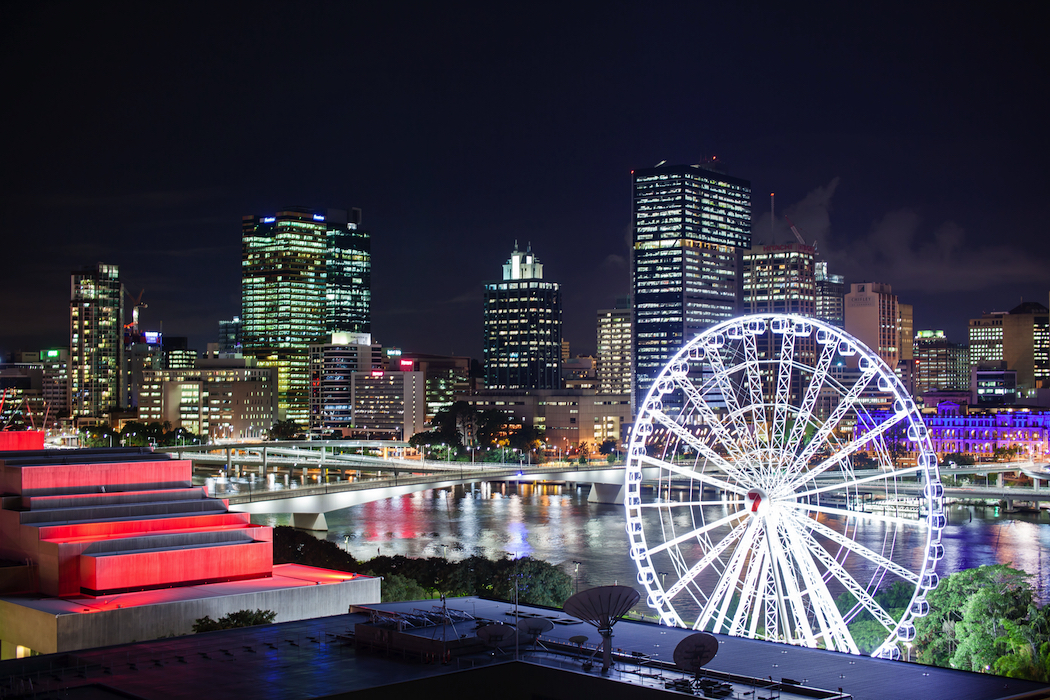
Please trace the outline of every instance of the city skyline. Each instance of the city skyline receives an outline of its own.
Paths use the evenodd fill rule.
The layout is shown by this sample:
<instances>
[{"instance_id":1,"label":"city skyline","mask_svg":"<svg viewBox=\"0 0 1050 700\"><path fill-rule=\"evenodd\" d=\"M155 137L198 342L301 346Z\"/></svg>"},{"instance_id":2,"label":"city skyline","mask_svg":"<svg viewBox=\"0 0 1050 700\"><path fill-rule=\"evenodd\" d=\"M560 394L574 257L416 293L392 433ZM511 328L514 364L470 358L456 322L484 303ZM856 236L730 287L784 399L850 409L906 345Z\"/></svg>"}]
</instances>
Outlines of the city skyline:
<instances>
[{"instance_id":1,"label":"city skyline","mask_svg":"<svg viewBox=\"0 0 1050 700\"><path fill-rule=\"evenodd\" d=\"M198 351L217 338L218 321L240 314L238 219L246 212L345 202L360 206L373 243L373 337L380 342L422 352L482 357L481 287L515 239L542 251L547 275L564 284L565 334L574 352L594 352L596 313L629 291L630 171L660 162L695 163L716 154L732 174L752 182L753 241L791 242L784 211L848 283L883 282L915 309L915 329L944 329L953 342L965 342L968 319L1030 301L1047 304L1048 279L1040 194L1047 190L1047 142L1036 119L1045 111L1043 46L1019 9L932 11L852 8L765 12L671 4L658 12L636 8L599 17L575 8L552 20L538 12L512 17L495 10L398 16L383 8L304 10L259 2L246 17L228 8L213 9L206 23L189 10L25 6L11 9L1 71L20 101L3 119L12 137L5 145L3 198L9 212L0 231L18 257L2 280L0 352L66 345L69 272L101 262L118 266L131 295L144 291L143 327L189 338ZM292 51L272 52L272 40L290 23ZM776 234L769 219L770 191L776 191ZM47 53L33 48L40 35L50 37ZM302 95L280 107L284 89Z\"/></svg>"}]
</instances>

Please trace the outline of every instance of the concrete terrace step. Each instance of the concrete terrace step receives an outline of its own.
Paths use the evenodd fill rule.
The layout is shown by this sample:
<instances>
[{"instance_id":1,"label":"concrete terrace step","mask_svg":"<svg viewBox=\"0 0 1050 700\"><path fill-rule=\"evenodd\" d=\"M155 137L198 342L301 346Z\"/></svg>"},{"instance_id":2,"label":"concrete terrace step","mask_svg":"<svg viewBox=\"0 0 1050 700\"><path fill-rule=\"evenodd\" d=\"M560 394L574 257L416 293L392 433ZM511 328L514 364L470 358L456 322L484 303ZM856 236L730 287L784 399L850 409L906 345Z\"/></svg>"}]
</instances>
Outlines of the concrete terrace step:
<instances>
[{"instance_id":1,"label":"concrete terrace step","mask_svg":"<svg viewBox=\"0 0 1050 700\"><path fill-rule=\"evenodd\" d=\"M70 523L127 519L155 516L160 517L184 514L189 515L200 513L215 513L226 512L227 508L224 502L216 499L201 499L199 500L164 501L145 503L122 504L94 507L60 508L37 511L24 511L19 513L20 521L23 525Z\"/></svg>"},{"instance_id":2,"label":"concrete terrace step","mask_svg":"<svg viewBox=\"0 0 1050 700\"><path fill-rule=\"evenodd\" d=\"M203 487L146 490L138 491L105 492L78 494L22 497L23 507L34 511L59 508L92 507L123 504L188 500L200 500L208 497Z\"/></svg>"},{"instance_id":3,"label":"concrete terrace step","mask_svg":"<svg viewBox=\"0 0 1050 700\"><path fill-rule=\"evenodd\" d=\"M141 536L156 533L190 532L207 530L224 529L257 528L262 526L251 525L250 514L227 512L167 518L153 518L134 520L123 520L40 526L38 531L40 540L59 544Z\"/></svg>"},{"instance_id":4,"label":"concrete terrace step","mask_svg":"<svg viewBox=\"0 0 1050 700\"><path fill-rule=\"evenodd\" d=\"M149 551L159 551L200 547L250 543L256 541L246 529L225 530L160 534L99 541L92 543L82 552L80 556L111 556Z\"/></svg>"}]
</instances>

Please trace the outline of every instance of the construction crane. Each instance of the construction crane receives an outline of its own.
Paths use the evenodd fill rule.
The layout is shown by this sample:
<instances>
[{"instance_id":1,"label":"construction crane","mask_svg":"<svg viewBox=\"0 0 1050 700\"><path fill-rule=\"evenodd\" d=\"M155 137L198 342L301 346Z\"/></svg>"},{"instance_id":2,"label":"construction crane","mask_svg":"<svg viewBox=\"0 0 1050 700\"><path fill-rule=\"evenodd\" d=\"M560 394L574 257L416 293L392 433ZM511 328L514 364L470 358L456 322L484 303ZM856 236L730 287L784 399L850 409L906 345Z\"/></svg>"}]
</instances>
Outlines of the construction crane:
<instances>
[{"instance_id":1,"label":"construction crane","mask_svg":"<svg viewBox=\"0 0 1050 700\"><path fill-rule=\"evenodd\" d=\"M808 245L798 229L788 216L785 215L784 218L788 223L793 234L800 244L804 245ZM816 240L811 246L816 250Z\"/></svg>"},{"instance_id":2,"label":"construction crane","mask_svg":"<svg viewBox=\"0 0 1050 700\"><path fill-rule=\"evenodd\" d=\"M132 313L132 329L133 337L137 339L139 336L139 310L143 308L148 308L148 304L142 304L142 298L144 294L144 289L142 289L137 299L132 296L130 292L125 291L129 299L133 302Z\"/></svg>"}]
</instances>

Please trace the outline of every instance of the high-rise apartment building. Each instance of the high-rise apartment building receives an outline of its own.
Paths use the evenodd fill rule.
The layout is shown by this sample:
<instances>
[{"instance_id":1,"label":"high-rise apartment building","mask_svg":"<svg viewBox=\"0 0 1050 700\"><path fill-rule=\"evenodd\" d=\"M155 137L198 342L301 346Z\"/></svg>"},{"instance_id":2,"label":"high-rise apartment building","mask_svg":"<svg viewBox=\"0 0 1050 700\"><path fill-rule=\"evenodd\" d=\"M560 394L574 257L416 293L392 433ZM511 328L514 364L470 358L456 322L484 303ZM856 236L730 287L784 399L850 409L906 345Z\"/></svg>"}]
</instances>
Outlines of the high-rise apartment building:
<instances>
[{"instance_id":1,"label":"high-rise apartment building","mask_svg":"<svg viewBox=\"0 0 1050 700\"><path fill-rule=\"evenodd\" d=\"M813 317L816 313L816 288L814 258L815 254L813 247L794 242L786 244L759 245L743 254L743 291L741 311L747 313L787 313Z\"/></svg>"},{"instance_id":2,"label":"high-rise apartment building","mask_svg":"<svg viewBox=\"0 0 1050 700\"><path fill-rule=\"evenodd\" d=\"M975 366L985 363L1005 362L1008 369L1016 371L1016 389L1022 397L1034 397L1036 389L1050 387L1050 309L1036 302L1024 302L1008 312L995 312L984 314L980 319L971 319L969 323L970 365Z\"/></svg>"},{"instance_id":3,"label":"high-rise apartment building","mask_svg":"<svg viewBox=\"0 0 1050 700\"><path fill-rule=\"evenodd\" d=\"M71 414L74 418L99 418L119 407L125 388L123 329L124 287L120 280L118 266L99 263L96 267L88 267L71 274L69 377L70 396L69 403Z\"/></svg>"},{"instance_id":4,"label":"high-rise apartment building","mask_svg":"<svg viewBox=\"0 0 1050 700\"><path fill-rule=\"evenodd\" d=\"M900 319L897 296L892 293L892 288L889 284L873 283L851 284L851 292L845 296L845 330L873 350L885 361L889 368L895 370L901 358L900 345Z\"/></svg>"},{"instance_id":5,"label":"high-rise apartment building","mask_svg":"<svg viewBox=\"0 0 1050 700\"><path fill-rule=\"evenodd\" d=\"M816 313L817 318L839 328L844 328L845 321L844 300L846 289L844 276L828 272L828 261L815 261Z\"/></svg>"},{"instance_id":6,"label":"high-rise apartment building","mask_svg":"<svg viewBox=\"0 0 1050 700\"><path fill-rule=\"evenodd\" d=\"M274 367L277 372L279 416L307 426L310 414L308 345L334 332L367 333L370 327L370 235L360 227L360 210L314 210L291 206L269 216L245 215L242 224L242 293L241 338L243 355L258 358L260 366Z\"/></svg>"},{"instance_id":7,"label":"high-rise apartment building","mask_svg":"<svg viewBox=\"0 0 1050 700\"><path fill-rule=\"evenodd\" d=\"M232 320L219 320L218 352L225 355L242 354L243 349L242 332L242 323L239 316L235 316Z\"/></svg>"},{"instance_id":8,"label":"high-rise apartment building","mask_svg":"<svg viewBox=\"0 0 1050 700\"><path fill-rule=\"evenodd\" d=\"M596 372L600 394L629 394L631 389L631 318L630 297L625 297L618 300L614 309L598 310L597 327L597 363Z\"/></svg>"},{"instance_id":9,"label":"high-rise apartment building","mask_svg":"<svg viewBox=\"0 0 1050 700\"><path fill-rule=\"evenodd\" d=\"M560 283L543 280L543 267L530 248L523 252L515 246L510 258L503 266L503 280L485 284L484 312L484 350L487 390L526 389L557 389L561 387L562 310Z\"/></svg>"},{"instance_id":10,"label":"high-rise apartment building","mask_svg":"<svg viewBox=\"0 0 1050 700\"><path fill-rule=\"evenodd\" d=\"M737 313L741 290L741 253L751 247L750 182L723 174L720 163L714 160L698 165L661 166L633 171L632 298L634 340L632 349L634 410L668 360L696 333Z\"/></svg>"}]
</instances>

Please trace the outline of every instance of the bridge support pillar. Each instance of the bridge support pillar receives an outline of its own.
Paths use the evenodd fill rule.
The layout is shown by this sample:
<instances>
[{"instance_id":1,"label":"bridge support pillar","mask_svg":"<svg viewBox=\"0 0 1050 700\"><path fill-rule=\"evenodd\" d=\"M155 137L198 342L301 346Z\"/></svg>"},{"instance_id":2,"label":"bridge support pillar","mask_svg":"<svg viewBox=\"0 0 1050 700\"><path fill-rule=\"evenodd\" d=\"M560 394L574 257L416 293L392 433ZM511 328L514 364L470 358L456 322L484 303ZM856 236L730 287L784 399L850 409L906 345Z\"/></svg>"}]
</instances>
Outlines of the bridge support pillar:
<instances>
[{"instance_id":1,"label":"bridge support pillar","mask_svg":"<svg viewBox=\"0 0 1050 700\"><path fill-rule=\"evenodd\" d=\"M588 503L594 503L616 505L622 505L624 500L624 488L622 484L592 483L590 492L588 498Z\"/></svg>"},{"instance_id":2,"label":"bridge support pillar","mask_svg":"<svg viewBox=\"0 0 1050 700\"><path fill-rule=\"evenodd\" d=\"M292 513L292 526L298 529L327 531L328 529L325 513Z\"/></svg>"},{"instance_id":3,"label":"bridge support pillar","mask_svg":"<svg viewBox=\"0 0 1050 700\"><path fill-rule=\"evenodd\" d=\"M1004 487L1004 472L999 472L997 475L997 487L1002 488Z\"/></svg>"},{"instance_id":4,"label":"bridge support pillar","mask_svg":"<svg viewBox=\"0 0 1050 700\"><path fill-rule=\"evenodd\" d=\"M1033 480L1033 486L1035 491L1041 490L1040 489L1041 483L1041 479L1035 478Z\"/></svg>"}]
</instances>

